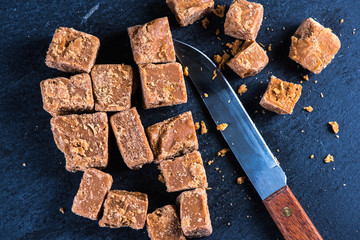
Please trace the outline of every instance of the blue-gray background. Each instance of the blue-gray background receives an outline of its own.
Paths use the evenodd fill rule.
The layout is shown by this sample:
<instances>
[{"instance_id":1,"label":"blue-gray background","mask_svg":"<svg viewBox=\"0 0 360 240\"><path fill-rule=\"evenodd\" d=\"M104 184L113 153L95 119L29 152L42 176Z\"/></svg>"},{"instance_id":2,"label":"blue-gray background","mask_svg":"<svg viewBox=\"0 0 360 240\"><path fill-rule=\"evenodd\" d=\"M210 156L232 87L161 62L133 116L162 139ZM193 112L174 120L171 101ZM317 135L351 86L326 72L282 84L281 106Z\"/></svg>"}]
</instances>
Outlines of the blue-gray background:
<instances>
[{"instance_id":1,"label":"blue-gray background","mask_svg":"<svg viewBox=\"0 0 360 240\"><path fill-rule=\"evenodd\" d=\"M272 51L268 53L271 62L261 73L254 77L239 79L229 68L223 72L235 89L245 82L249 90L240 98L287 175L289 185L323 237L327 239L360 239L360 197L359 172L360 168L359 131L359 69L360 1L311 1L303 0L293 1L259 0L265 7L264 19L257 41L265 45L272 44ZM126 27L144 23L159 17L168 16L173 37L193 45L211 56L225 50L225 43L234 40L223 35L223 20L212 14L208 16L210 23L209 30L202 29L200 22L181 29L163 0L139 1L95 1L91 0L41 1L0 1L0 137L0 239L147 239L146 229L138 231L126 228L118 229L99 228L97 222L77 216L71 212L72 201L82 176L81 172L73 174L64 169L65 160L62 153L56 148L49 125L50 115L43 110L39 84L43 79L70 75L45 67L44 60L47 49L55 29L60 26L72 27L99 37L102 45L96 63L119 63L134 64L126 31ZM208 239L281 239L282 237L249 181L241 185L236 184L236 177L245 175L231 153L222 158L216 156L217 151L226 146L194 88L187 78L188 103L178 106L144 111L139 109L144 127L191 109L196 121L205 120L209 129L209 134L198 136L201 151L204 161L215 160L211 166L205 164L209 183L212 188L208 193L210 210L214 232ZM307 72L287 57L291 36L304 18L313 17L326 27L330 27L342 42L342 47L331 64L319 75L310 74L310 82L303 82L303 92L292 116L282 116L266 111L264 115L258 103L266 87L269 77L273 74L284 80L299 83ZM111 155L110 166L105 170L114 176L113 188L144 192L149 195L149 212L166 204L174 204L177 194L166 193L164 185L157 180L158 170L153 163L136 172L126 169L111 135ZM340 138L336 138L327 125L328 121L337 121L340 125ZM322 158L331 153L335 159L333 163L325 164ZM313 113L305 112L302 107L310 105L314 107ZM229 6L230 1L221 0L215 3ZM221 29L220 40L215 36L216 28ZM63 215L59 210L60 206L66 210ZM139 106L139 101L133 101L134 106ZM92 15L88 14L91 9L95 10ZM308 158L312 154L316 155L314 159Z\"/></svg>"}]
</instances>

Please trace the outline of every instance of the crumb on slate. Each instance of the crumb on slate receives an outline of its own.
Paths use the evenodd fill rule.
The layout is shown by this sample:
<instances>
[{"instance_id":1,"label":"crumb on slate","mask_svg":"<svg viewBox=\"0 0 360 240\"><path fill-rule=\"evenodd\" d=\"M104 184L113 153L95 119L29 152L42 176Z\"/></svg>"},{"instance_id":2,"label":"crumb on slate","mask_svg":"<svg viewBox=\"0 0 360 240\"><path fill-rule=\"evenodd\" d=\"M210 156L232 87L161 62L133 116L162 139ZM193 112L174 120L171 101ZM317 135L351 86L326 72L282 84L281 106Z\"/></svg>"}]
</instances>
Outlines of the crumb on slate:
<instances>
[{"instance_id":1,"label":"crumb on slate","mask_svg":"<svg viewBox=\"0 0 360 240\"><path fill-rule=\"evenodd\" d=\"M210 24L210 20L209 22L208 18L204 18L202 21L202 27L205 29L207 29L209 24Z\"/></svg>"},{"instance_id":2,"label":"crumb on slate","mask_svg":"<svg viewBox=\"0 0 360 240\"><path fill-rule=\"evenodd\" d=\"M201 133L202 135L207 133L208 131L208 130L204 121L201 121Z\"/></svg>"},{"instance_id":3,"label":"crumb on slate","mask_svg":"<svg viewBox=\"0 0 360 240\"><path fill-rule=\"evenodd\" d=\"M230 151L230 149L228 148L225 148L221 149L221 150L217 152L217 156L219 156L223 157L227 154L226 153Z\"/></svg>"},{"instance_id":4,"label":"crumb on slate","mask_svg":"<svg viewBox=\"0 0 360 240\"><path fill-rule=\"evenodd\" d=\"M328 123L332 128L332 129L335 134L339 132L339 126L337 122L336 121L333 121Z\"/></svg>"},{"instance_id":5,"label":"crumb on slate","mask_svg":"<svg viewBox=\"0 0 360 240\"><path fill-rule=\"evenodd\" d=\"M309 112L312 112L313 110L314 109L310 106L306 106L308 107L303 107L303 109Z\"/></svg>"},{"instance_id":6,"label":"crumb on slate","mask_svg":"<svg viewBox=\"0 0 360 240\"><path fill-rule=\"evenodd\" d=\"M235 41L230 43L226 43L226 45L229 49L230 47L231 53L234 56L238 53L241 46L243 42L240 40L235 40Z\"/></svg>"},{"instance_id":7,"label":"crumb on slate","mask_svg":"<svg viewBox=\"0 0 360 240\"><path fill-rule=\"evenodd\" d=\"M303 78L304 80L309 81L309 76L308 75L304 75Z\"/></svg>"},{"instance_id":8,"label":"crumb on slate","mask_svg":"<svg viewBox=\"0 0 360 240\"><path fill-rule=\"evenodd\" d=\"M206 93L204 93L204 97L206 97L207 99L208 95L207 93Z\"/></svg>"},{"instance_id":9,"label":"crumb on slate","mask_svg":"<svg viewBox=\"0 0 360 240\"><path fill-rule=\"evenodd\" d=\"M165 184L165 180L162 174L159 174L158 178L158 182L159 181L164 184Z\"/></svg>"},{"instance_id":10,"label":"crumb on slate","mask_svg":"<svg viewBox=\"0 0 360 240\"><path fill-rule=\"evenodd\" d=\"M184 75L187 76L189 75L188 71L188 67L185 67L184 70Z\"/></svg>"},{"instance_id":11,"label":"crumb on slate","mask_svg":"<svg viewBox=\"0 0 360 240\"><path fill-rule=\"evenodd\" d=\"M224 131L228 126L228 124L227 123L224 123L217 125L217 130L222 131Z\"/></svg>"},{"instance_id":12,"label":"crumb on slate","mask_svg":"<svg viewBox=\"0 0 360 240\"><path fill-rule=\"evenodd\" d=\"M238 177L237 180L237 184L243 184L245 180L246 177L244 176L242 177Z\"/></svg>"},{"instance_id":13,"label":"crumb on slate","mask_svg":"<svg viewBox=\"0 0 360 240\"><path fill-rule=\"evenodd\" d=\"M200 123L199 122L195 122L194 127L195 125L195 130L201 129L200 128Z\"/></svg>"},{"instance_id":14,"label":"crumb on slate","mask_svg":"<svg viewBox=\"0 0 360 240\"><path fill-rule=\"evenodd\" d=\"M315 156L312 154L311 156L310 154L310 159L314 159Z\"/></svg>"},{"instance_id":15,"label":"crumb on slate","mask_svg":"<svg viewBox=\"0 0 360 240\"><path fill-rule=\"evenodd\" d=\"M268 50L269 52L272 51L272 45L270 43L268 46Z\"/></svg>"},{"instance_id":16,"label":"crumb on slate","mask_svg":"<svg viewBox=\"0 0 360 240\"><path fill-rule=\"evenodd\" d=\"M65 213L65 212L63 207L62 207L58 210L63 214Z\"/></svg>"},{"instance_id":17,"label":"crumb on slate","mask_svg":"<svg viewBox=\"0 0 360 240\"><path fill-rule=\"evenodd\" d=\"M209 165L211 165L214 161L215 160L211 160L206 163Z\"/></svg>"},{"instance_id":18,"label":"crumb on slate","mask_svg":"<svg viewBox=\"0 0 360 240\"><path fill-rule=\"evenodd\" d=\"M227 5L217 5L215 9L214 8L212 12L217 16L221 18L223 18L225 14L225 6Z\"/></svg>"},{"instance_id":19,"label":"crumb on slate","mask_svg":"<svg viewBox=\"0 0 360 240\"><path fill-rule=\"evenodd\" d=\"M341 25L344 21L344 19L342 19L338 22L340 22Z\"/></svg>"},{"instance_id":20,"label":"crumb on slate","mask_svg":"<svg viewBox=\"0 0 360 240\"><path fill-rule=\"evenodd\" d=\"M216 29L215 34L218 35L220 34L220 29Z\"/></svg>"},{"instance_id":21,"label":"crumb on slate","mask_svg":"<svg viewBox=\"0 0 360 240\"><path fill-rule=\"evenodd\" d=\"M213 81L216 77L217 76L216 69L213 71L213 75L212 79Z\"/></svg>"},{"instance_id":22,"label":"crumb on slate","mask_svg":"<svg viewBox=\"0 0 360 240\"><path fill-rule=\"evenodd\" d=\"M23 163L22 166L25 167L28 165L25 163Z\"/></svg>"},{"instance_id":23,"label":"crumb on slate","mask_svg":"<svg viewBox=\"0 0 360 240\"><path fill-rule=\"evenodd\" d=\"M325 163L329 163L334 161L334 157L332 155L328 154L325 158L324 161Z\"/></svg>"},{"instance_id":24,"label":"crumb on slate","mask_svg":"<svg viewBox=\"0 0 360 240\"><path fill-rule=\"evenodd\" d=\"M237 93L241 95L245 93L247 90L247 86L244 84L242 84L238 89Z\"/></svg>"}]
</instances>

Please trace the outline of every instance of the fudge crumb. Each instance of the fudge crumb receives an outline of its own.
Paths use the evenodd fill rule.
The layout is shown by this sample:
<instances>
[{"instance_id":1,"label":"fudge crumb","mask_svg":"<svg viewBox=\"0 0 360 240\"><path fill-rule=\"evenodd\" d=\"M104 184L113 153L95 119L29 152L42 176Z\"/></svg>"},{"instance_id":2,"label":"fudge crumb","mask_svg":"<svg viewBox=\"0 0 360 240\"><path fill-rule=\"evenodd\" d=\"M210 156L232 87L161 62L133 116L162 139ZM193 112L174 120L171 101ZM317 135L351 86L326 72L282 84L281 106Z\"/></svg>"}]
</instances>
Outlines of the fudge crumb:
<instances>
[{"instance_id":1,"label":"fudge crumb","mask_svg":"<svg viewBox=\"0 0 360 240\"><path fill-rule=\"evenodd\" d=\"M221 41L221 38L219 37L216 38L220 41Z\"/></svg>"},{"instance_id":2,"label":"fudge crumb","mask_svg":"<svg viewBox=\"0 0 360 240\"><path fill-rule=\"evenodd\" d=\"M208 130L206 126L204 121L201 121L201 135L205 134L209 131Z\"/></svg>"},{"instance_id":3,"label":"fudge crumb","mask_svg":"<svg viewBox=\"0 0 360 240\"><path fill-rule=\"evenodd\" d=\"M216 77L217 76L216 69L213 71L214 76L213 74L212 80L214 80Z\"/></svg>"},{"instance_id":4,"label":"fudge crumb","mask_svg":"<svg viewBox=\"0 0 360 240\"><path fill-rule=\"evenodd\" d=\"M228 148L225 148L221 149L221 150L217 152L217 156L219 156L223 157L227 154L226 153L230 151L230 149Z\"/></svg>"},{"instance_id":5,"label":"fudge crumb","mask_svg":"<svg viewBox=\"0 0 360 240\"><path fill-rule=\"evenodd\" d=\"M328 154L324 160L325 163L329 163L334 161L334 159L332 155Z\"/></svg>"},{"instance_id":6,"label":"fudge crumb","mask_svg":"<svg viewBox=\"0 0 360 240\"><path fill-rule=\"evenodd\" d=\"M335 134L339 132L339 126L336 121L331 122L327 123L332 127L332 129Z\"/></svg>"},{"instance_id":7,"label":"fudge crumb","mask_svg":"<svg viewBox=\"0 0 360 240\"><path fill-rule=\"evenodd\" d=\"M323 93L320 93L321 98L325 97L324 96Z\"/></svg>"},{"instance_id":8,"label":"fudge crumb","mask_svg":"<svg viewBox=\"0 0 360 240\"><path fill-rule=\"evenodd\" d=\"M310 159L314 159L315 156L312 154L311 156L310 154Z\"/></svg>"},{"instance_id":9,"label":"fudge crumb","mask_svg":"<svg viewBox=\"0 0 360 240\"><path fill-rule=\"evenodd\" d=\"M204 97L206 97L207 99L208 95L207 93L206 93L204 93Z\"/></svg>"},{"instance_id":10,"label":"fudge crumb","mask_svg":"<svg viewBox=\"0 0 360 240\"><path fill-rule=\"evenodd\" d=\"M263 47L264 49L265 47L265 45L261 43L258 44Z\"/></svg>"},{"instance_id":11,"label":"fudge crumb","mask_svg":"<svg viewBox=\"0 0 360 240\"><path fill-rule=\"evenodd\" d=\"M339 135L336 135L336 138L339 138Z\"/></svg>"},{"instance_id":12,"label":"fudge crumb","mask_svg":"<svg viewBox=\"0 0 360 240\"><path fill-rule=\"evenodd\" d=\"M229 226L232 224L229 222L226 224Z\"/></svg>"},{"instance_id":13,"label":"fudge crumb","mask_svg":"<svg viewBox=\"0 0 360 240\"><path fill-rule=\"evenodd\" d=\"M211 165L214 161L215 160L211 160L206 163L209 165Z\"/></svg>"},{"instance_id":14,"label":"fudge crumb","mask_svg":"<svg viewBox=\"0 0 360 240\"><path fill-rule=\"evenodd\" d=\"M195 130L199 130L200 128L200 123L199 122L195 122L194 127L195 125Z\"/></svg>"},{"instance_id":15,"label":"fudge crumb","mask_svg":"<svg viewBox=\"0 0 360 240\"><path fill-rule=\"evenodd\" d=\"M214 55L213 60L214 58L214 62L217 64L221 64L220 63L222 59L223 58L219 55Z\"/></svg>"},{"instance_id":16,"label":"fudge crumb","mask_svg":"<svg viewBox=\"0 0 360 240\"><path fill-rule=\"evenodd\" d=\"M25 167L28 165L25 163L23 163L22 166Z\"/></svg>"},{"instance_id":17,"label":"fudge crumb","mask_svg":"<svg viewBox=\"0 0 360 240\"><path fill-rule=\"evenodd\" d=\"M217 16L221 18L223 18L225 14L225 6L227 5L217 5L215 10L214 8L212 12Z\"/></svg>"},{"instance_id":18,"label":"fudge crumb","mask_svg":"<svg viewBox=\"0 0 360 240\"><path fill-rule=\"evenodd\" d=\"M224 131L228 126L228 124L227 123L223 123L219 125L217 125L217 130L222 131Z\"/></svg>"},{"instance_id":19,"label":"fudge crumb","mask_svg":"<svg viewBox=\"0 0 360 240\"><path fill-rule=\"evenodd\" d=\"M278 149L275 151L280 152L280 150Z\"/></svg>"},{"instance_id":20,"label":"fudge crumb","mask_svg":"<svg viewBox=\"0 0 360 240\"><path fill-rule=\"evenodd\" d=\"M65 213L65 212L63 207L62 207L58 210L63 214Z\"/></svg>"},{"instance_id":21,"label":"fudge crumb","mask_svg":"<svg viewBox=\"0 0 360 240\"><path fill-rule=\"evenodd\" d=\"M211 190L212 188L211 187L207 187L206 190Z\"/></svg>"},{"instance_id":22,"label":"fudge crumb","mask_svg":"<svg viewBox=\"0 0 360 240\"><path fill-rule=\"evenodd\" d=\"M189 75L188 71L188 67L185 67L184 70L184 75L187 76Z\"/></svg>"},{"instance_id":23,"label":"fudge crumb","mask_svg":"<svg viewBox=\"0 0 360 240\"><path fill-rule=\"evenodd\" d=\"M242 84L238 89L237 93L241 95L245 93L246 91L247 93L247 86L244 84Z\"/></svg>"},{"instance_id":24,"label":"fudge crumb","mask_svg":"<svg viewBox=\"0 0 360 240\"><path fill-rule=\"evenodd\" d=\"M269 52L272 51L272 47L271 44L269 44L267 49L268 49Z\"/></svg>"},{"instance_id":25,"label":"fudge crumb","mask_svg":"<svg viewBox=\"0 0 360 240\"><path fill-rule=\"evenodd\" d=\"M215 34L218 35L220 34L220 29L216 29Z\"/></svg>"},{"instance_id":26,"label":"fudge crumb","mask_svg":"<svg viewBox=\"0 0 360 240\"><path fill-rule=\"evenodd\" d=\"M165 184L165 180L162 174L159 174L158 178L158 182L159 181L164 184Z\"/></svg>"},{"instance_id":27,"label":"fudge crumb","mask_svg":"<svg viewBox=\"0 0 360 240\"><path fill-rule=\"evenodd\" d=\"M308 107L303 107L303 109L309 112L312 112L313 110L314 109L310 106L306 106Z\"/></svg>"},{"instance_id":28,"label":"fudge crumb","mask_svg":"<svg viewBox=\"0 0 360 240\"><path fill-rule=\"evenodd\" d=\"M226 46L231 49L231 54L234 56L238 53L241 45L242 45L242 41L240 40L235 40L234 42L228 43L227 42Z\"/></svg>"},{"instance_id":29,"label":"fudge crumb","mask_svg":"<svg viewBox=\"0 0 360 240\"><path fill-rule=\"evenodd\" d=\"M308 75L304 75L303 78L304 80L309 81L309 76Z\"/></svg>"},{"instance_id":30,"label":"fudge crumb","mask_svg":"<svg viewBox=\"0 0 360 240\"><path fill-rule=\"evenodd\" d=\"M210 22L208 19L209 18L204 18L202 21L202 27L205 29L207 29Z\"/></svg>"},{"instance_id":31,"label":"fudge crumb","mask_svg":"<svg viewBox=\"0 0 360 240\"><path fill-rule=\"evenodd\" d=\"M231 56L227 53L224 50L223 52L224 54L222 56L218 55L214 55L214 61L217 65L218 63L218 68L219 70L223 70L226 62L230 59Z\"/></svg>"},{"instance_id":32,"label":"fudge crumb","mask_svg":"<svg viewBox=\"0 0 360 240\"><path fill-rule=\"evenodd\" d=\"M244 176L242 177L238 177L237 180L237 184L243 184L245 180L246 177Z\"/></svg>"},{"instance_id":33,"label":"fudge crumb","mask_svg":"<svg viewBox=\"0 0 360 240\"><path fill-rule=\"evenodd\" d=\"M341 25L344 21L344 19L341 19L340 22Z\"/></svg>"},{"instance_id":34,"label":"fudge crumb","mask_svg":"<svg viewBox=\"0 0 360 240\"><path fill-rule=\"evenodd\" d=\"M314 83L317 83L319 81L315 80Z\"/></svg>"},{"instance_id":35,"label":"fudge crumb","mask_svg":"<svg viewBox=\"0 0 360 240\"><path fill-rule=\"evenodd\" d=\"M220 169L217 167L214 169L217 171Z\"/></svg>"}]
</instances>

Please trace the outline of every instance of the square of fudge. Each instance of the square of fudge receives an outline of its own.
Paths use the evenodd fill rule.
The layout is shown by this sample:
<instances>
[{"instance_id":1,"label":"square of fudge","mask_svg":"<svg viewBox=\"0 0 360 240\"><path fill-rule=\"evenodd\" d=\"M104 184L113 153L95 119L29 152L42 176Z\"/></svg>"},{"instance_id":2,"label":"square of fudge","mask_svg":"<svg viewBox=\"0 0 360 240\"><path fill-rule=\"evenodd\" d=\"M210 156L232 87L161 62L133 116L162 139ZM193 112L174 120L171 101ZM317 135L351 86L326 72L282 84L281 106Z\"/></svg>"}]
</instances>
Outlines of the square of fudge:
<instances>
[{"instance_id":1,"label":"square of fudge","mask_svg":"<svg viewBox=\"0 0 360 240\"><path fill-rule=\"evenodd\" d=\"M143 25L138 25L128 28L128 32L129 36L134 59L137 64L158 63L175 62L176 60L172 37L170 30L169 22L167 17L163 17L154 20Z\"/></svg>"},{"instance_id":2,"label":"square of fudge","mask_svg":"<svg viewBox=\"0 0 360 240\"><path fill-rule=\"evenodd\" d=\"M224 27L224 34L238 39L245 40L255 40L257 36L259 30L262 23L263 15L263 6L260 4L252 2L249 2L245 0L234 0L231 5L226 15Z\"/></svg>"},{"instance_id":3,"label":"square of fudge","mask_svg":"<svg viewBox=\"0 0 360 240\"><path fill-rule=\"evenodd\" d=\"M257 43L251 40L247 40L242 46L239 50L237 54L231 60L227 62L227 65L236 73L242 78L244 78L255 75L264 69L267 64L268 64L269 60L265 50Z\"/></svg>"},{"instance_id":4,"label":"square of fudge","mask_svg":"<svg viewBox=\"0 0 360 240\"><path fill-rule=\"evenodd\" d=\"M88 168L97 168L101 169L106 167L108 164L108 118L106 114L107 113L100 112L91 114L56 116L51 119L51 127L57 147L64 153L66 160L66 169L71 172L82 171L86 170Z\"/></svg>"},{"instance_id":5,"label":"square of fudge","mask_svg":"<svg viewBox=\"0 0 360 240\"><path fill-rule=\"evenodd\" d=\"M40 83L41 91L43 102L43 108L53 116L62 115L72 113L76 113L89 112L94 110L94 103L91 79L88 73L81 74L75 75L69 78L59 77L45 80Z\"/></svg>"},{"instance_id":6,"label":"square of fudge","mask_svg":"<svg viewBox=\"0 0 360 240\"><path fill-rule=\"evenodd\" d=\"M142 124L138 113L135 107L118 113L117 113L110 117L110 121L117 143L119 149L123 159L125 163L129 168L134 170L141 168L144 164L151 163L154 158Z\"/></svg>"},{"instance_id":7,"label":"square of fudge","mask_svg":"<svg viewBox=\"0 0 360 240\"><path fill-rule=\"evenodd\" d=\"M187 95L185 83L183 73L182 67L180 63L174 62L175 63L157 64L153 64L139 65L139 69L140 75L141 85L144 107L146 109L175 105L185 103L187 102Z\"/></svg>"},{"instance_id":8,"label":"square of fudge","mask_svg":"<svg viewBox=\"0 0 360 240\"><path fill-rule=\"evenodd\" d=\"M212 0L166 0L166 2L168 6L174 14L176 19L180 25L180 26L184 27L193 23L212 11L214 7L214 1Z\"/></svg>"},{"instance_id":9,"label":"square of fudge","mask_svg":"<svg viewBox=\"0 0 360 240\"><path fill-rule=\"evenodd\" d=\"M76 30L72 28L61 27L56 30L51 43L48 50L45 63L48 67L57 69L65 72L80 73L84 72L89 73L95 62L99 47L100 47L100 42L98 38L92 35L82 32Z\"/></svg>"},{"instance_id":10,"label":"square of fudge","mask_svg":"<svg viewBox=\"0 0 360 240\"><path fill-rule=\"evenodd\" d=\"M192 190L183 192L178 196L177 201L180 207L180 213L181 227L183 232L186 237L192 238L196 238L208 236L212 233L212 228L210 216L208 207L206 190L203 188L199 188Z\"/></svg>"},{"instance_id":11,"label":"square of fudge","mask_svg":"<svg viewBox=\"0 0 360 240\"><path fill-rule=\"evenodd\" d=\"M271 80L264 95L263 96L259 104L266 109L274 112L278 114L292 114L294 107L296 103L299 99L301 95L302 86L301 85L283 81L279 79L274 76L271 76Z\"/></svg>"},{"instance_id":12,"label":"square of fudge","mask_svg":"<svg viewBox=\"0 0 360 240\"><path fill-rule=\"evenodd\" d=\"M99 224L100 227L108 227L112 228L129 227L135 229L143 229L145 225L148 206L148 198L146 194L138 192L130 192L122 190L110 190L105 200L104 204L104 208L103 217L100 219Z\"/></svg>"},{"instance_id":13,"label":"square of fudge","mask_svg":"<svg viewBox=\"0 0 360 240\"><path fill-rule=\"evenodd\" d=\"M298 63L304 68L316 74L320 73L332 60L337 52L339 51L341 44L339 38L328 28L326 28L311 18L307 18L309 19L304 20L291 38L291 45L290 50L289 57Z\"/></svg>"},{"instance_id":14,"label":"square of fudge","mask_svg":"<svg viewBox=\"0 0 360 240\"><path fill-rule=\"evenodd\" d=\"M148 235L151 240L186 240L185 236L184 236L181 228L180 223L179 217L176 211L176 207L173 205L167 205L157 209L153 212L147 215L147 229Z\"/></svg>"},{"instance_id":15,"label":"square of fudge","mask_svg":"<svg viewBox=\"0 0 360 240\"><path fill-rule=\"evenodd\" d=\"M146 129L147 133L150 143L151 148L153 151L155 159L154 162L159 163L166 159L170 159L182 155L189 153L198 149L198 142L195 130L195 128L191 112L189 111L174 117L158 123L151 126Z\"/></svg>"},{"instance_id":16,"label":"square of fudge","mask_svg":"<svg viewBox=\"0 0 360 240\"><path fill-rule=\"evenodd\" d=\"M93 84L94 95L95 101L95 111L122 111L131 107L131 98L133 79L133 71L131 66L122 64L103 64L101 65L96 65L92 68L91 73L92 80Z\"/></svg>"},{"instance_id":17,"label":"square of fudge","mask_svg":"<svg viewBox=\"0 0 360 240\"><path fill-rule=\"evenodd\" d=\"M174 192L178 191L191 189L196 188L207 188L208 186L205 169L203 163L200 152L194 150L194 152L187 154L183 156L177 157L172 160L168 160L160 162L160 169L165 181L168 192Z\"/></svg>"},{"instance_id":18,"label":"square of fudge","mask_svg":"<svg viewBox=\"0 0 360 240\"><path fill-rule=\"evenodd\" d=\"M112 175L108 174L96 169L90 168L85 171L82 178L79 189L74 199L72 207L72 212L76 214L93 220L97 220L99 218L99 214L106 195L112 186L113 180Z\"/></svg>"}]
</instances>

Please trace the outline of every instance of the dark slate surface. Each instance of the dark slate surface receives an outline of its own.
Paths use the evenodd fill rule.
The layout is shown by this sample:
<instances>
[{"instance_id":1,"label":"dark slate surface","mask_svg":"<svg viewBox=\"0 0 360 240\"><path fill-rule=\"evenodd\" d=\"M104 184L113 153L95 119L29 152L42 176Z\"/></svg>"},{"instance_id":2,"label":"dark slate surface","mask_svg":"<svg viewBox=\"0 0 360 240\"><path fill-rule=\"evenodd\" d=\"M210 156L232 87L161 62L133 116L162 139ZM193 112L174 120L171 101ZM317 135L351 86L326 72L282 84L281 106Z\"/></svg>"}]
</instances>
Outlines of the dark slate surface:
<instances>
[{"instance_id":1,"label":"dark slate surface","mask_svg":"<svg viewBox=\"0 0 360 240\"><path fill-rule=\"evenodd\" d=\"M257 40L267 46L271 43L273 51L269 52L270 62L266 69L256 76L241 80L228 69L224 73L236 90L244 82L250 90L240 98L287 175L289 185L323 237L327 239L360 239L359 130L359 43L360 17L360 2L351 0L320 1L316 0L281 1L259 0L265 7L265 18ZM64 157L54 144L49 123L50 115L43 111L39 85L40 81L48 78L68 75L45 66L44 58L54 30L60 26L67 26L99 36L102 46L96 63L124 63L133 64L126 28L136 24L141 24L158 17L169 16L173 36L202 50L210 56L224 51L224 43L234 40L221 34L219 41L214 34L216 28L222 29L224 20L210 14L210 27L207 31L197 23L185 28L180 28L163 0L141 1L76 1L68 0L64 1L0 1L0 82L0 176L0 239L147 239L146 230L116 229L99 228L97 222L73 215L71 205L82 175L67 172L64 168ZM209 134L199 136L200 150L205 161L215 160L211 166L206 165L207 176L212 190L208 191L210 209L214 232L208 239L282 239L280 234L249 181L240 186L235 184L236 178L244 174L231 153L223 158L217 157L216 152L226 146L192 84L187 79L188 103L178 106L145 111L139 110L145 127L188 110L192 111L196 121L204 120L208 124ZM331 64L319 75L310 74L310 82L303 82L303 94L296 107L292 116L280 116L267 111L263 115L259 101L270 75L274 74L284 80L298 83L307 72L287 57L291 36L304 18L313 17L340 37L343 46ZM114 176L113 188L145 192L150 196L149 211L166 204L174 204L177 194L167 194L164 185L157 180L158 171L155 165L149 165L138 171L130 171L123 162L111 136L111 165L105 170ZM328 121L337 121L340 125L339 139L329 130ZM336 161L326 165L322 159L328 154L334 155ZM314 112L308 113L301 108L310 105L314 107ZM229 6L230 0L215 1ZM66 210L64 214L59 212L60 206ZM316 155L314 159L308 158L312 154ZM344 23L338 24L343 17ZM215 171L216 166L222 171ZM90 17L91 9L95 10Z\"/></svg>"}]
</instances>

